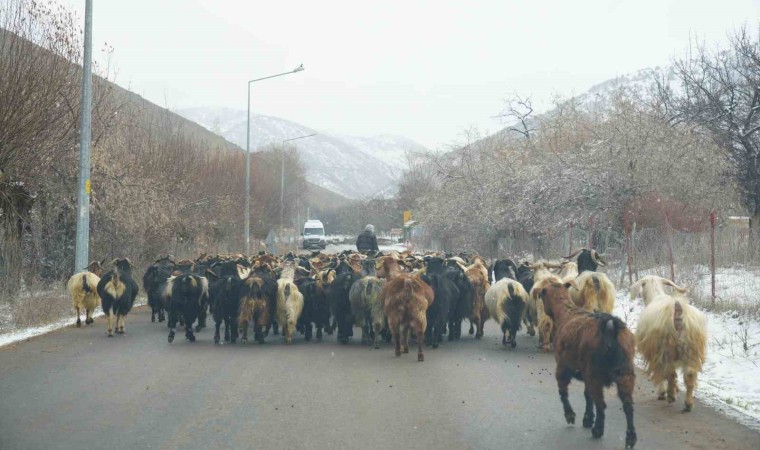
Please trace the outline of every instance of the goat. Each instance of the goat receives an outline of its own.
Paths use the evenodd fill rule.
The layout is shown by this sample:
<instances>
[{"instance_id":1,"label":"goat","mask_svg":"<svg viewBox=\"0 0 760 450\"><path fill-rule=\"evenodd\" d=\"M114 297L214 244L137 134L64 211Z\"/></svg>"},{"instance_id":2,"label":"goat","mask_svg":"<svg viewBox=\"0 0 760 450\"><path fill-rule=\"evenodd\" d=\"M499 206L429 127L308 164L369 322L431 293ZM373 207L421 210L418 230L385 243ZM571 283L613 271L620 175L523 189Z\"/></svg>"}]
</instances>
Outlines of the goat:
<instances>
[{"instance_id":1,"label":"goat","mask_svg":"<svg viewBox=\"0 0 760 450\"><path fill-rule=\"evenodd\" d=\"M222 321L225 326L224 341L235 344L238 337L238 318L240 310L242 278L247 278L250 271L233 260L228 260L218 263L214 263L207 273L210 277L214 278L210 285L210 300L212 313L215 323L214 341L217 345L221 341L220 328Z\"/></svg>"},{"instance_id":2,"label":"goat","mask_svg":"<svg viewBox=\"0 0 760 450\"><path fill-rule=\"evenodd\" d=\"M285 339L286 344L292 344L292 338L296 328L296 324L303 310L304 304L303 296L299 291L293 280L295 275L296 269L292 261L286 261L283 265L281 275L277 282L278 286L277 297L277 307L276 312L277 320L282 328L282 333Z\"/></svg>"},{"instance_id":3,"label":"goat","mask_svg":"<svg viewBox=\"0 0 760 450\"><path fill-rule=\"evenodd\" d=\"M434 294L434 299L426 311L427 329L426 327L425 341L434 348L438 347L442 339L442 336L447 323L451 317L452 309L456 307L457 300L460 296L460 292L455 283L442 274L428 274L421 275L421 279L427 283L433 290ZM449 333L449 340L453 339L454 331L455 327L451 325ZM461 317L459 321L461 324Z\"/></svg>"},{"instance_id":4,"label":"goat","mask_svg":"<svg viewBox=\"0 0 760 450\"><path fill-rule=\"evenodd\" d=\"M193 343L196 340L192 326L195 321L200 319L200 314L204 304L204 297L208 297L208 282L207 278L196 275L187 271L176 276L172 276L167 283L167 289L170 293L169 302L169 314L167 325L169 329L168 342L173 343L175 336L175 327L180 315L182 316L184 322L186 339Z\"/></svg>"},{"instance_id":5,"label":"goat","mask_svg":"<svg viewBox=\"0 0 760 450\"><path fill-rule=\"evenodd\" d=\"M159 322L165 321L165 308L161 297L168 279L177 266L170 255L165 257L161 257L149 266L142 278L143 287L147 296L148 304L151 309L151 322L155 322L157 317Z\"/></svg>"},{"instance_id":6,"label":"goat","mask_svg":"<svg viewBox=\"0 0 760 450\"><path fill-rule=\"evenodd\" d=\"M424 361L423 346L423 338L427 325L426 312L428 308L434 301L434 294L432 288L416 276L402 274L392 278L386 283L381 292L381 302L384 306L384 311L395 342L395 356L400 356L402 352L402 333L403 335L403 353L409 353L409 334L411 327L415 331L418 343L418 361Z\"/></svg>"},{"instance_id":7,"label":"goat","mask_svg":"<svg viewBox=\"0 0 760 450\"><path fill-rule=\"evenodd\" d=\"M329 329L330 323L330 313L329 306L325 292L320 287L321 283L312 278L301 278L294 281L304 298L304 308L296 326L298 330L305 334L305 341L311 341L313 329L312 323L316 329L316 339L321 342L323 335L323 329Z\"/></svg>"},{"instance_id":8,"label":"goat","mask_svg":"<svg viewBox=\"0 0 760 450\"><path fill-rule=\"evenodd\" d=\"M348 344L349 337L353 335L351 307L349 296L351 287L361 277L353 272L339 274L330 285L327 290L328 300L334 315L337 329L337 341L342 344Z\"/></svg>"},{"instance_id":9,"label":"goat","mask_svg":"<svg viewBox=\"0 0 760 450\"><path fill-rule=\"evenodd\" d=\"M602 312L611 314L615 305L615 286L604 273L585 271L574 280L576 287L571 287L569 291L574 303L582 309L592 312Z\"/></svg>"},{"instance_id":10,"label":"goat","mask_svg":"<svg viewBox=\"0 0 760 450\"><path fill-rule=\"evenodd\" d=\"M604 433L605 412L604 388L616 383L618 395L622 402L627 425L625 443L627 448L633 448L637 439L634 425L632 392L635 386L634 358L635 346L633 334L619 318L605 313L589 313L578 308L573 304L566 284L552 283L542 288L539 295L544 306L544 310L553 320L557 328L555 343L555 359L557 364L555 374L566 421L570 424L575 424L575 414L568 400L568 386L573 378L583 381L585 385L584 394L586 405L583 421L583 428L592 428L592 436L599 439ZM596 410L596 419L594 422L594 406Z\"/></svg>"},{"instance_id":11,"label":"goat","mask_svg":"<svg viewBox=\"0 0 760 450\"><path fill-rule=\"evenodd\" d=\"M88 270L77 273L70 277L67 283L67 288L72 298L73 305L76 310L76 326L81 327L80 311L84 308L86 317L85 324L88 325L94 322L92 314L96 307L100 305L101 301L96 289L100 281L99 274L102 274L102 267L100 262L95 261L88 264Z\"/></svg>"},{"instance_id":12,"label":"goat","mask_svg":"<svg viewBox=\"0 0 760 450\"><path fill-rule=\"evenodd\" d=\"M599 265L606 266L606 262L603 258L603 255L596 252L596 250L591 249L581 248L567 256L563 257L565 259L574 259L577 255L577 262L579 274L588 271L595 272Z\"/></svg>"},{"instance_id":13,"label":"goat","mask_svg":"<svg viewBox=\"0 0 760 450\"><path fill-rule=\"evenodd\" d=\"M534 271L533 278L533 285L530 291L530 301L528 307L528 313L538 328L539 338L539 347L546 352L551 352L550 348L554 331L554 326L551 317L546 314L538 295L544 287L552 283L561 283L562 280L556 275L549 271L550 268L556 268L560 266L551 263L543 262L529 266Z\"/></svg>"},{"instance_id":14,"label":"goat","mask_svg":"<svg viewBox=\"0 0 760 450\"><path fill-rule=\"evenodd\" d=\"M646 307L656 296L662 294L666 294L665 286L671 286L675 295L677 293L682 295L687 293L687 289L679 286L672 281L668 279L653 275L649 275L641 278L630 287L630 292L631 300L633 300L641 294Z\"/></svg>"},{"instance_id":15,"label":"goat","mask_svg":"<svg viewBox=\"0 0 760 450\"><path fill-rule=\"evenodd\" d=\"M502 278L489 288L485 295L485 304L490 315L500 326L503 334L503 346L509 344L512 348L516 348L516 334L520 327L529 299L528 294L519 282L508 278ZM506 337L509 332L509 338Z\"/></svg>"},{"instance_id":16,"label":"goat","mask_svg":"<svg viewBox=\"0 0 760 450\"><path fill-rule=\"evenodd\" d=\"M701 311L689 304L688 299L677 290L671 295L664 293L664 285L673 285L672 281L654 277L640 281L645 294L644 298L649 299L638 321L636 335L636 346L646 365L646 371L656 388L659 400L664 400L667 395L668 404L675 401L677 369L681 369L686 390L684 412L692 411L694 403L693 396L698 374L702 369L705 358L707 339L707 318ZM638 287L632 286L631 290L632 296Z\"/></svg>"},{"instance_id":17,"label":"goat","mask_svg":"<svg viewBox=\"0 0 760 450\"><path fill-rule=\"evenodd\" d=\"M97 284L97 292L101 300L102 308L104 313L107 317L108 323L108 328L107 332L109 337L113 337L112 314L116 314L116 334L125 334L124 325L124 321L126 316L132 307L139 290L138 286L131 276L132 264L128 257L121 259L114 259L112 262L113 269L105 273Z\"/></svg>"},{"instance_id":18,"label":"goat","mask_svg":"<svg viewBox=\"0 0 760 450\"><path fill-rule=\"evenodd\" d=\"M349 300L355 325L362 328L362 344L372 344L378 350L385 319L383 311L383 306L380 301L380 293L385 281L376 277L376 262L372 259L364 259L362 263L362 278L354 282L349 291Z\"/></svg>"},{"instance_id":19,"label":"goat","mask_svg":"<svg viewBox=\"0 0 760 450\"><path fill-rule=\"evenodd\" d=\"M512 279L516 280L517 278L518 269L515 263L510 259L500 259L495 261L488 271L488 281L492 284L506 277Z\"/></svg>"},{"instance_id":20,"label":"goat","mask_svg":"<svg viewBox=\"0 0 760 450\"><path fill-rule=\"evenodd\" d=\"M254 275L245 279L242 284L240 306L238 317L238 322L239 328L242 332L241 342L244 344L248 342L248 323L253 321L254 337L259 344L264 344L265 329L270 323L270 316L269 301L266 297L265 292L265 288L266 280L261 276Z\"/></svg>"},{"instance_id":21,"label":"goat","mask_svg":"<svg viewBox=\"0 0 760 450\"><path fill-rule=\"evenodd\" d=\"M557 275L562 279L563 283L565 283L575 279L579 275L578 266L576 263L569 261L565 261L560 264L560 271Z\"/></svg>"},{"instance_id":22,"label":"goat","mask_svg":"<svg viewBox=\"0 0 760 450\"><path fill-rule=\"evenodd\" d=\"M472 303L470 319L471 319L471 328L473 324L477 327L477 331L475 335L475 339L480 339L483 335L484 324L489 317L489 311L485 303L485 293L489 290L490 286L488 279L488 270L482 263L478 262L467 268L466 275L472 288Z\"/></svg>"}]
</instances>

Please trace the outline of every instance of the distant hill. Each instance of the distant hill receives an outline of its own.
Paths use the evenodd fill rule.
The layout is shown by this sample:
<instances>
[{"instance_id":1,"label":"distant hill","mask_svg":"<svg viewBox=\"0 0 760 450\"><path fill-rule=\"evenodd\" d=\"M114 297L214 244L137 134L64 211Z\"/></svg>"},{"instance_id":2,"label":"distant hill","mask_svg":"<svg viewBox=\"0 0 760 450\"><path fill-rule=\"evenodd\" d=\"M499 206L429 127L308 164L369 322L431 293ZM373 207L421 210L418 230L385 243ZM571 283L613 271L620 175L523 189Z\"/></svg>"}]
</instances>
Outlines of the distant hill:
<instances>
[{"instance_id":1,"label":"distant hill","mask_svg":"<svg viewBox=\"0 0 760 450\"><path fill-rule=\"evenodd\" d=\"M395 186L405 163L405 152L410 151L426 151L424 147L408 138L390 135L381 135L370 137L347 136L326 133L283 119L267 116L251 114L251 151L270 145L280 146L285 139L316 133L316 136L287 143L297 149L306 169L307 180L319 186L349 198L362 198L388 195L395 191ZM244 148L246 144L246 111L224 108L199 108L178 109L177 113L220 135Z\"/></svg>"}]
</instances>

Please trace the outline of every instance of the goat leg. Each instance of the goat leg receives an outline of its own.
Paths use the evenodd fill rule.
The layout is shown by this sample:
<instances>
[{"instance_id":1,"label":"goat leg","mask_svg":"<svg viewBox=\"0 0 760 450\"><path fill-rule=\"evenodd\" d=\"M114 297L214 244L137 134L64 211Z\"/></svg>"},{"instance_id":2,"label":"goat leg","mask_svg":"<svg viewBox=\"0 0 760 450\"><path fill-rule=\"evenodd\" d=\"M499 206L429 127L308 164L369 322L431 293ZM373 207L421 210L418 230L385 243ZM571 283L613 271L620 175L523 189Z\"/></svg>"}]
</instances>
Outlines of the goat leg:
<instances>
[{"instance_id":1,"label":"goat leg","mask_svg":"<svg viewBox=\"0 0 760 450\"><path fill-rule=\"evenodd\" d=\"M635 375L631 373L623 375L617 383L618 395L623 404L623 409L626 419L626 448L633 448L637 440L637 437L634 424L632 392L633 392L635 381Z\"/></svg>"},{"instance_id":2,"label":"goat leg","mask_svg":"<svg viewBox=\"0 0 760 450\"><path fill-rule=\"evenodd\" d=\"M107 333L108 337L113 337L112 328L112 315L109 309L106 313L107 319Z\"/></svg>"},{"instance_id":3,"label":"goat leg","mask_svg":"<svg viewBox=\"0 0 760 450\"><path fill-rule=\"evenodd\" d=\"M418 338L418 362L424 362L423 345L423 339ZM417 336L423 336L426 326L425 322L418 321L416 329ZM435 331L433 339L435 340L435 335L440 331L436 330ZM435 343L433 348L437 347L437 343ZM424 313L422 313L422 314L424 318Z\"/></svg>"},{"instance_id":4,"label":"goat leg","mask_svg":"<svg viewBox=\"0 0 760 450\"><path fill-rule=\"evenodd\" d=\"M588 380L589 377L583 377L586 381L588 391L594 403L596 411L596 418L592 430L592 437L596 438L600 438L604 435L605 419L605 414L606 404L604 400L603 385Z\"/></svg>"},{"instance_id":5,"label":"goat leg","mask_svg":"<svg viewBox=\"0 0 760 450\"><path fill-rule=\"evenodd\" d=\"M170 310L167 324L169 328L168 343L172 343L175 337L175 328L177 321L177 313L171 310Z\"/></svg>"},{"instance_id":6,"label":"goat leg","mask_svg":"<svg viewBox=\"0 0 760 450\"><path fill-rule=\"evenodd\" d=\"M584 390L584 395L586 403L585 412L583 418L583 428L592 428L594 421L594 405L593 400L589 392L587 386Z\"/></svg>"},{"instance_id":7,"label":"goat leg","mask_svg":"<svg viewBox=\"0 0 760 450\"><path fill-rule=\"evenodd\" d=\"M677 383L676 380L676 373L674 369L667 377L667 399L668 403L672 403L676 401L675 395Z\"/></svg>"},{"instance_id":8,"label":"goat leg","mask_svg":"<svg viewBox=\"0 0 760 450\"><path fill-rule=\"evenodd\" d=\"M694 403L693 395L696 384L697 377L697 373L693 370L688 368L684 370L683 375L684 384L686 385L686 393L685 404L683 412L689 412L692 410Z\"/></svg>"},{"instance_id":9,"label":"goat leg","mask_svg":"<svg viewBox=\"0 0 760 450\"><path fill-rule=\"evenodd\" d=\"M78 306L76 306L76 313L77 317L76 324L77 328L81 327L80 311L80 307Z\"/></svg>"},{"instance_id":10,"label":"goat leg","mask_svg":"<svg viewBox=\"0 0 760 450\"><path fill-rule=\"evenodd\" d=\"M555 376L557 380L559 395L563 406L565 418L568 424L575 424L575 414L569 401L568 396L568 389L571 379L571 374L569 369L560 367L558 366L555 372Z\"/></svg>"},{"instance_id":11,"label":"goat leg","mask_svg":"<svg viewBox=\"0 0 760 450\"><path fill-rule=\"evenodd\" d=\"M393 328L393 337L395 341L395 356L398 357L401 355L401 331L399 330L399 326L397 326Z\"/></svg>"}]
</instances>

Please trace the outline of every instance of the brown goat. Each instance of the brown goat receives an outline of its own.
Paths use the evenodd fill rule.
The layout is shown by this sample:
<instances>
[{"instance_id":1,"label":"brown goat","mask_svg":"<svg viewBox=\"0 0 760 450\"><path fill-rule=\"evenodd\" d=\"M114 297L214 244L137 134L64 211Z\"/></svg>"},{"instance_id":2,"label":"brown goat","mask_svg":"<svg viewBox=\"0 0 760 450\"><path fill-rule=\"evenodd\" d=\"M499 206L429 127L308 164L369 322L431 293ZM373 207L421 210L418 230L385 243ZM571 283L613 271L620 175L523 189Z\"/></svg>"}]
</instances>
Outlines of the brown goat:
<instances>
[{"instance_id":1,"label":"brown goat","mask_svg":"<svg viewBox=\"0 0 760 450\"><path fill-rule=\"evenodd\" d=\"M264 329L270 324L270 314L268 301L263 292L264 280L258 276L251 276L243 282L245 286L244 294L241 299L239 313L239 329L242 330L242 343L248 342L248 326L249 322L253 321L254 336L259 345L264 343Z\"/></svg>"},{"instance_id":2,"label":"brown goat","mask_svg":"<svg viewBox=\"0 0 760 450\"><path fill-rule=\"evenodd\" d=\"M434 302L434 292L431 287L416 276L402 274L389 279L381 291L380 300L387 318L389 327L395 340L395 355L400 356L402 352L402 343L401 336L403 332L403 353L409 353L409 334L412 327L415 332L418 343L418 361L424 361L423 346L424 336L427 325L426 312L429 306Z\"/></svg>"},{"instance_id":3,"label":"brown goat","mask_svg":"<svg viewBox=\"0 0 760 450\"><path fill-rule=\"evenodd\" d=\"M633 361L635 350L635 342L633 334L620 319L609 314L601 313L592 314L577 308L572 301L566 285L555 283L544 286L539 295L543 303L545 313L552 318L556 327L555 348L555 358L557 365L555 374L567 424L575 424L575 414L568 400L568 386L573 377L584 381L586 405L583 421L583 428L592 428L592 437L599 438L604 434L605 409L604 388L616 383L618 395L622 402L627 424L626 437L626 448L633 448L637 439L633 419L633 405L632 394L635 383L635 377ZM594 406L596 410L596 421L594 421Z\"/></svg>"},{"instance_id":4,"label":"brown goat","mask_svg":"<svg viewBox=\"0 0 760 450\"><path fill-rule=\"evenodd\" d=\"M470 319L472 324L476 325L477 331L475 335L476 339L480 339L483 335L484 324L490 317L488 309L485 302L485 294L491 286L488 283L487 268L479 262L474 264L467 269L466 274L474 290L472 313Z\"/></svg>"}]
</instances>

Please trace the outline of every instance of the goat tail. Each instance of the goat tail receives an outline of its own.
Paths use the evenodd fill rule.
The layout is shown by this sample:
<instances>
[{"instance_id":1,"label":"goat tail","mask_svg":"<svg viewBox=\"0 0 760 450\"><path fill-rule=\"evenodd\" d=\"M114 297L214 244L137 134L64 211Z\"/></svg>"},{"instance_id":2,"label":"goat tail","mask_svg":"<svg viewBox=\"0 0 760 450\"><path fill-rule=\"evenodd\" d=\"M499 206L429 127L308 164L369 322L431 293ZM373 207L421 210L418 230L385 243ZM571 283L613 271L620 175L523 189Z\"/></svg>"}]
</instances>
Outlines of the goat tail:
<instances>
[{"instance_id":1,"label":"goat tail","mask_svg":"<svg viewBox=\"0 0 760 450\"><path fill-rule=\"evenodd\" d=\"M597 276L592 276L592 280L594 287L594 288L598 296L600 289L600 284L599 280Z\"/></svg>"},{"instance_id":2,"label":"goat tail","mask_svg":"<svg viewBox=\"0 0 760 450\"><path fill-rule=\"evenodd\" d=\"M83 273L82 276L82 290L84 293L88 293L92 292L92 287L89 286L87 280L87 273Z\"/></svg>"},{"instance_id":3,"label":"goat tail","mask_svg":"<svg viewBox=\"0 0 760 450\"><path fill-rule=\"evenodd\" d=\"M597 367L604 367L610 376L634 370L631 365L633 350L633 337L627 329L625 323L618 318L609 314L603 313L598 316L599 331L601 339L601 344L593 356L594 361ZM628 334L623 338L631 341L625 343L621 342L621 338L624 332Z\"/></svg>"},{"instance_id":4,"label":"goat tail","mask_svg":"<svg viewBox=\"0 0 760 450\"><path fill-rule=\"evenodd\" d=\"M674 305L674 310L673 321L675 329L680 332L684 328L683 309L679 301L676 301Z\"/></svg>"}]
</instances>

